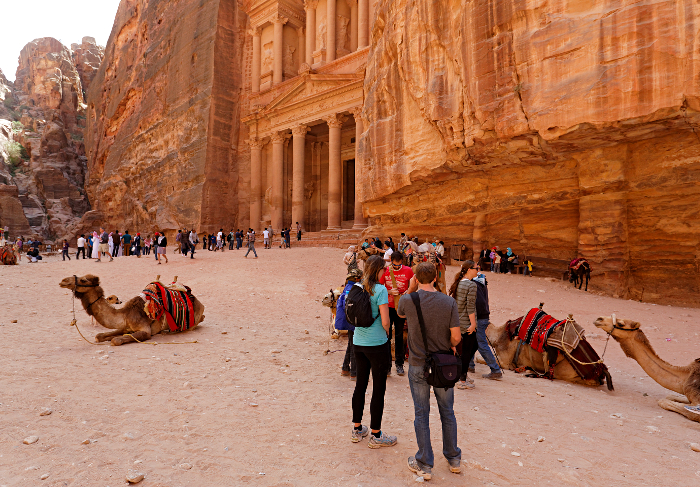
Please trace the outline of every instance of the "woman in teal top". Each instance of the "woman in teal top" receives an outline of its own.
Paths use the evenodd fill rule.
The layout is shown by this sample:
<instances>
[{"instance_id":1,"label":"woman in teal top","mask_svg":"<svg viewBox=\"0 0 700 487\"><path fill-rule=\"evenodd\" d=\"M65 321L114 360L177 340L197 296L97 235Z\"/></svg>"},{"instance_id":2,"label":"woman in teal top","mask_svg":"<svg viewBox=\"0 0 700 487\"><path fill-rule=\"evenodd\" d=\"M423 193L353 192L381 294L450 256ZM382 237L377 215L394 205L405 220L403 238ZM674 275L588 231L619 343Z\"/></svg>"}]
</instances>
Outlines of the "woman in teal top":
<instances>
[{"instance_id":1,"label":"woman in teal top","mask_svg":"<svg viewBox=\"0 0 700 487\"><path fill-rule=\"evenodd\" d=\"M381 256L375 255L366 260L362 285L370 295L372 313L375 319L371 327L356 327L353 338L357 368L357 378L352 400L353 420L354 426L351 438L353 442L359 442L369 434L369 429L361 424L365 402L365 395L371 371L373 382L373 392L370 406L371 420L370 427L372 432L368 444L369 448L379 448L385 446L394 446L397 442L396 436L387 435L380 430L383 413L387 374L391 366L391 350L388 335L390 324L387 288L379 282L384 272L385 262Z\"/></svg>"}]
</instances>

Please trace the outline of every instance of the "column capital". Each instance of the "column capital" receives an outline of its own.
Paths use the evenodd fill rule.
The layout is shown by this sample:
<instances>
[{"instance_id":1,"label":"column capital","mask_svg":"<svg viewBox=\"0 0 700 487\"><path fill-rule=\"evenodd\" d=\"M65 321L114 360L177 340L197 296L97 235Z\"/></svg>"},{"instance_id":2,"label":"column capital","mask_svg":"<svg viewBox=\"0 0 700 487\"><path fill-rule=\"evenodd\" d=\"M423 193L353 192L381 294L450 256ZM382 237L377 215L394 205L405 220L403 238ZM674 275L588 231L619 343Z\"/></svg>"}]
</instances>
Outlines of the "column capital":
<instances>
[{"instance_id":1,"label":"column capital","mask_svg":"<svg viewBox=\"0 0 700 487\"><path fill-rule=\"evenodd\" d=\"M300 38L301 37L305 35L306 28L303 26L296 28L297 34Z\"/></svg>"},{"instance_id":2,"label":"column capital","mask_svg":"<svg viewBox=\"0 0 700 487\"><path fill-rule=\"evenodd\" d=\"M292 133L294 137L304 137L309 130L309 127L305 125L301 124L298 125L292 128Z\"/></svg>"},{"instance_id":3,"label":"column capital","mask_svg":"<svg viewBox=\"0 0 700 487\"><path fill-rule=\"evenodd\" d=\"M304 9L307 10L312 9L316 9L318 6L319 0L304 0Z\"/></svg>"},{"instance_id":4,"label":"column capital","mask_svg":"<svg viewBox=\"0 0 700 487\"><path fill-rule=\"evenodd\" d=\"M276 24L279 23L283 25L287 23L289 19L278 14L276 15L274 15L271 19L272 23Z\"/></svg>"},{"instance_id":5,"label":"column capital","mask_svg":"<svg viewBox=\"0 0 700 487\"><path fill-rule=\"evenodd\" d=\"M247 140L251 148L257 149L261 149L264 145L264 143L262 139L255 138L251 138Z\"/></svg>"},{"instance_id":6,"label":"column capital","mask_svg":"<svg viewBox=\"0 0 700 487\"><path fill-rule=\"evenodd\" d=\"M343 115L338 114L334 114L329 116L325 119L325 120L330 128L340 128L347 119L347 117Z\"/></svg>"},{"instance_id":7,"label":"column capital","mask_svg":"<svg viewBox=\"0 0 700 487\"><path fill-rule=\"evenodd\" d=\"M248 34L254 37L258 37L261 36L261 31L263 30L259 27L252 26L250 30L248 30Z\"/></svg>"},{"instance_id":8,"label":"column capital","mask_svg":"<svg viewBox=\"0 0 700 487\"><path fill-rule=\"evenodd\" d=\"M345 0L346 4L351 8L357 7L358 4L358 0Z\"/></svg>"},{"instance_id":9,"label":"column capital","mask_svg":"<svg viewBox=\"0 0 700 487\"><path fill-rule=\"evenodd\" d=\"M270 135L272 143L281 143L288 138L288 134L287 133L283 131L278 131L280 132L275 132Z\"/></svg>"},{"instance_id":10,"label":"column capital","mask_svg":"<svg viewBox=\"0 0 700 487\"><path fill-rule=\"evenodd\" d=\"M363 106L358 106L354 107L349 110L352 114L356 122L360 119L361 119L362 112L363 110Z\"/></svg>"}]
</instances>

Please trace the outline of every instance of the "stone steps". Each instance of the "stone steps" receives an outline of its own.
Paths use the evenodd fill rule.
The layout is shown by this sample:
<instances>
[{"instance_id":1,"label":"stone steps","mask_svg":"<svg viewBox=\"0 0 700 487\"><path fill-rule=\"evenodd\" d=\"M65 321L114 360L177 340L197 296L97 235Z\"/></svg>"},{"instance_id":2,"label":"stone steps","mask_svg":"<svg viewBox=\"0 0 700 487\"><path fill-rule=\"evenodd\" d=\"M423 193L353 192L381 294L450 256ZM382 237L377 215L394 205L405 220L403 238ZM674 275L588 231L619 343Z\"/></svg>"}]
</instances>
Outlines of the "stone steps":
<instances>
[{"instance_id":1,"label":"stone steps","mask_svg":"<svg viewBox=\"0 0 700 487\"><path fill-rule=\"evenodd\" d=\"M292 247L326 247L347 249L351 245L357 245L360 241L362 230L357 230L347 229L349 230L330 231L326 230L318 232L303 233L301 242L296 242L296 235L292 233Z\"/></svg>"}]
</instances>

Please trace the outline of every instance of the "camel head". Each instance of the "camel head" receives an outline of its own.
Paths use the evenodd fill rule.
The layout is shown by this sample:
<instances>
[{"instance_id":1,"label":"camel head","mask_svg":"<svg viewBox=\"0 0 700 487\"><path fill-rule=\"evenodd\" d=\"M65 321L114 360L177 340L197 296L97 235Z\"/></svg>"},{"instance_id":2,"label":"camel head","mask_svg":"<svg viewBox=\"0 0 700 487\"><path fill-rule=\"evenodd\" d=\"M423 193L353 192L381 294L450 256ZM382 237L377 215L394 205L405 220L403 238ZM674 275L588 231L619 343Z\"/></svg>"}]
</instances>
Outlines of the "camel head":
<instances>
[{"instance_id":1,"label":"camel head","mask_svg":"<svg viewBox=\"0 0 700 487\"><path fill-rule=\"evenodd\" d=\"M341 294L343 289L339 288L340 289L335 289L325 295L322 300L322 305L326 307L334 308L338 298Z\"/></svg>"},{"instance_id":2,"label":"camel head","mask_svg":"<svg viewBox=\"0 0 700 487\"><path fill-rule=\"evenodd\" d=\"M607 317L600 317L594 321L594 325L614 337L619 336L623 333L637 331L640 327L640 323L632 320L619 319L614 315Z\"/></svg>"},{"instance_id":3,"label":"camel head","mask_svg":"<svg viewBox=\"0 0 700 487\"><path fill-rule=\"evenodd\" d=\"M99 277L90 274L80 277L72 276L64 278L60 283L59 286L76 292L76 294L88 292L90 289L98 287L100 283Z\"/></svg>"}]
</instances>

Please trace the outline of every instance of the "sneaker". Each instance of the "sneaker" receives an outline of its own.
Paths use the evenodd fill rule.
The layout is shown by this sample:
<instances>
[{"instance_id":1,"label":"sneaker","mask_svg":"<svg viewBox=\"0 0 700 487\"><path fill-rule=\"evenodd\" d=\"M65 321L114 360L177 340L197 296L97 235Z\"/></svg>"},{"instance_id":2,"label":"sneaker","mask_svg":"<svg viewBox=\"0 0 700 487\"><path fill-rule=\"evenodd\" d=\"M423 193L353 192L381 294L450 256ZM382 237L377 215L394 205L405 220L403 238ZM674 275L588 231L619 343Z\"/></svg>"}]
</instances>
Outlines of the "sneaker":
<instances>
[{"instance_id":1,"label":"sneaker","mask_svg":"<svg viewBox=\"0 0 700 487\"><path fill-rule=\"evenodd\" d=\"M453 460L448 460L449 466L451 472L457 474L461 473L461 460L459 459L451 459Z\"/></svg>"},{"instance_id":2,"label":"sneaker","mask_svg":"<svg viewBox=\"0 0 700 487\"><path fill-rule=\"evenodd\" d=\"M366 425L362 425L360 430L356 430L354 427L352 432L351 439L353 443L357 443L359 442L369 434L369 429Z\"/></svg>"},{"instance_id":3,"label":"sneaker","mask_svg":"<svg viewBox=\"0 0 700 487\"><path fill-rule=\"evenodd\" d=\"M432 476L430 468L426 467L421 467L415 457L411 456L408 459L407 463L409 470L421 477L425 480L431 480Z\"/></svg>"},{"instance_id":4,"label":"sneaker","mask_svg":"<svg viewBox=\"0 0 700 487\"><path fill-rule=\"evenodd\" d=\"M476 386L472 383L465 381L459 381L456 388L464 390L469 389L474 389L475 387Z\"/></svg>"},{"instance_id":5,"label":"sneaker","mask_svg":"<svg viewBox=\"0 0 700 487\"><path fill-rule=\"evenodd\" d=\"M340 375L343 376L348 376L350 375L350 371L342 370L341 371Z\"/></svg>"},{"instance_id":6,"label":"sneaker","mask_svg":"<svg viewBox=\"0 0 700 487\"><path fill-rule=\"evenodd\" d=\"M356 381L357 376L355 375L357 374L351 374L350 376L350 380L352 381Z\"/></svg>"},{"instance_id":7,"label":"sneaker","mask_svg":"<svg viewBox=\"0 0 700 487\"><path fill-rule=\"evenodd\" d=\"M687 411L700 415L700 405L697 405L693 406L686 406L684 407Z\"/></svg>"},{"instance_id":8,"label":"sneaker","mask_svg":"<svg viewBox=\"0 0 700 487\"><path fill-rule=\"evenodd\" d=\"M403 365L396 365L396 372L398 376L404 376L405 374L404 368Z\"/></svg>"},{"instance_id":9,"label":"sneaker","mask_svg":"<svg viewBox=\"0 0 700 487\"><path fill-rule=\"evenodd\" d=\"M374 449L384 447L388 447L393 446L397 444L397 437L388 435L382 431L379 438L377 438L373 435L371 435L368 443L368 447Z\"/></svg>"},{"instance_id":10,"label":"sneaker","mask_svg":"<svg viewBox=\"0 0 700 487\"><path fill-rule=\"evenodd\" d=\"M503 376L502 372L492 372L488 374L483 374L482 377L487 379L496 380L501 380Z\"/></svg>"}]
</instances>

